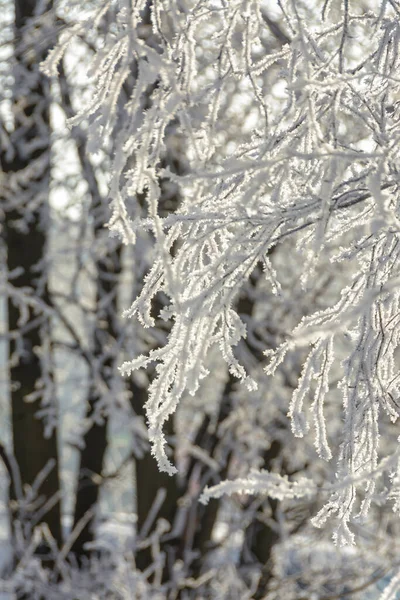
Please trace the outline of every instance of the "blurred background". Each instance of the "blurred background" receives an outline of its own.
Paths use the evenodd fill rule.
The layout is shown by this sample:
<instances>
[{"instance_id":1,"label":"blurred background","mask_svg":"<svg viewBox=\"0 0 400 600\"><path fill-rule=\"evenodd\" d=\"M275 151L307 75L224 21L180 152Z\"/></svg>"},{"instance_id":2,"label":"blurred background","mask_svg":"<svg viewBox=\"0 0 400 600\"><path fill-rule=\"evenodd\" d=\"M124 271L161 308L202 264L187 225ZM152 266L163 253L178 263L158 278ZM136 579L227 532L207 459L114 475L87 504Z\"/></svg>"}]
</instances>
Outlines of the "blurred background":
<instances>
[{"instance_id":1,"label":"blurred background","mask_svg":"<svg viewBox=\"0 0 400 600\"><path fill-rule=\"evenodd\" d=\"M320 485L333 479L335 466L317 457L313 437L294 438L286 414L305 357L301 349L293 353L273 380L264 375L265 349L277 347L303 316L333 303L352 274L328 259L337 249L329 247L325 263L317 265L312 290L299 281L301 253L292 238L269 252L270 266L257 265L234 304L247 328L247 338L239 342L234 354L258 383L258 391L247 391L229 371L217 345L206 360L209 373L194 396L186 395L167 425L168 451L179 472L174 478L160 472L149 450L144 404L155 371L150 367L123 379L118 370L123 361L164 345L170 326L161 316L169 301L161 290L150 305L154 326L149 328L122 316L143 288L154 255L152 231L139 230L136 245L124 245L104 226L110 220L109 185L121 128L140 128L140 115L150 110L160 79L143 88L135 117L129 112L139 69L134 53L118 57L118 46L130 24L129 3L108 3L93 28L79 27L100 10L103 3L29 0L0 0L0 227L0 432L1 518L0 589L6 598L193 598L319 600L378 598L398 568L398 523L389 506L375 503L370 520L356 525L358 545L340 549L333 544L331 526L319 530L309 523L323 502L315 492L299 501L238 494L211 500L206 506L197 502L205 486L248 474L253 467L293 478L310 476ZM216 161L234 153L256 133L261 137L263 106L256 102L253 86L230 78L218 99L220 116L214 130ZM128 69L112 103L112 127L96 140L86 135L95 120L100 132L106 117L94 114L69 127L66 122L88 105L102 103L88 74L99 64L104 67L104 79L112 62ZM260 2L263 18L262 43L257 50L260 60L292 44L292 36L277 2ZM172 119L165 132L162 167L178 177L188 172L191 156L181 124ZM218 34L219 21L204 22L205 33L195 48L201 68L196 120L204 118L201 90L206 90L219 49L211 41ZM263 74L258 83L271 115L281 114L289 97L281 71L288 67L284 60ZM138 40L156 50L160 42L151 25L158 4L141 2ZM184 188L161 176L160 210L162 217L180 209ZM343 424L334 407L342 400L336 391L327 403L327 435L333 446L339 444ZM69 40L56 77L48 77L38 67L59 40ZM146 193L131 196L127 208L131 221L147 215ZM300 3L305 23L319 22L323 2ZM353 61L369 47L367 25L349 51ZM341 135L360 136L356 142L368 148L370 132L351 129L351 119ZM262 268L280 273L280 293L273 294ZM358 2L355 11L379 10L378 2ZM397 442L396 430L389 424L384 437L388 446ZM176 34L166 18L165 36ZM128 160L121 175L121 184L132 165ZM239 25L235 41L244 43Z\"/></svg>"}]
</instances>

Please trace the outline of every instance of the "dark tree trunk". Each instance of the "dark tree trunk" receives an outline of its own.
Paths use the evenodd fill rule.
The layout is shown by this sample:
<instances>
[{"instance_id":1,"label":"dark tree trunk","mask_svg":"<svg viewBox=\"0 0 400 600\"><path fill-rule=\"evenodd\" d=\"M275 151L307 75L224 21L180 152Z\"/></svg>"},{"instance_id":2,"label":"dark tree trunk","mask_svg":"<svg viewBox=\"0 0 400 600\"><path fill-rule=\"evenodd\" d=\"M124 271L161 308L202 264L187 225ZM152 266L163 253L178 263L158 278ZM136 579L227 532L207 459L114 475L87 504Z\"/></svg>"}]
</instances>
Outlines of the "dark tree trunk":
<instances>
[{"instance_id":1,"label":"dark tree trunk","mask_svg":"<svg viewBox=\"0 0 400 600\"><path fill-rule=\"evenodd\" d=\"M74 516L74 527L78 525L80 532L76 538L71 549L80 563L90 555L90 551L85 549L85 544L94 540L94 525L95 515L98 504L106 451L108 446L107 433L108 416L102 411L98 413L102 393L108 393L116 368L115 362L118 358L115 348L119 336L117 296L119 278L121 271L121 250L118 248L103 260L99 260L96 265L97 274L96 291L96 306L98 310L93 328L92 374L87 401L88 405L86 416L91 425L84 436L84 447L80 454L79 471ZM84 527L80 528L78 523L84 523Z\"/></svg>"},{"instance_id":2,"label":"dark tree trunk","mask_svg":"<svg viewBox=\"0 0 400 600\"><path fill-rule=\"evenodd\" d=\"M165 473L159 472L156 460L148 451L143 457L135 460L136 505L137 521L136 525L138 534L141 535L150 511L156 501L158 493L163 489L165 496L154 519L149 528L148 533L152 531L158 519L163 518L169 522L172 528L181 492L179 488L177 477L172 477ZM132 405L137 415L144 416L144 405L147 399L147 391L131 382ZM168 579L170 574L170 569L173 565L175 554L175 542L171 544L164 544L162 548L166 554L166 563L164 571L164 581ZM152 562L151 552L148 547L137 552L135 557L136 565L143 572ZM172 435L174 430L173 418L169 419L166 428L166 433Z\"/></svg>"},{"instance_id":3,"label":"dark tree trunk","mask_svg":"<svg viewBox=\"0 0 400 600\"><path fill-rule=\"evenodd\" d=\"M258 600L264 597L267 591L268 585L272 577L272 555L274 547L279 540L279 534L277 528L277 517L278 501L274 499L269 498L260 504L255 512L255 517L245 531L245 535L241 558L241 564L249 564L259 563L261 566L261 575L257 590L254 596L255 600ZM264 463L263 468L267 470L271 470L273 461L278 457L282 450L281 443L275 440L264 454ZM265 518L265 511L269 513L267 521Z\"/></svg>"},{"instance_id":4,"label":"dark tree trunk","mask_svg":"<svg viewBox=\"0 0 400 600\"><path fill-rule=\"evenodd\" d=\"M46 352L43 343L50 336L50 320L45 308L50 305L45 260L47 247L48 207L51 144L50 140L49 107L50 100L48 84L37 68L43 56L36 53L35 43L29 51L19 54L20 43L30 35L29 18L33 16L38 3L34 0L15 0L15 61L12 112L15 126L10 136L8 148L1 148L0 155L4 181L0 191L4 214L4 237L7 249L7 268L12 289L8 295L8 315L11 412L12 418L13 450L22 486L31 486L41 471L52 465L38 490L38 495L43 497L43 502L54 499L45 513L38 518L38 522L46 523L58 545L62 544L57 436L56 427L45 432L45 422L36 414L45 407L43 400L45 392L54 412L56 401L49 356L45 374L40 350ZM27 506L22 513L20 502L21 498L15 481L11 488L14 524L17 518L24 524L25 536L29 539L35 518ZM32 299L24 316L17 296L22 293L29 294Z\"/></svg>"}]
</instances>

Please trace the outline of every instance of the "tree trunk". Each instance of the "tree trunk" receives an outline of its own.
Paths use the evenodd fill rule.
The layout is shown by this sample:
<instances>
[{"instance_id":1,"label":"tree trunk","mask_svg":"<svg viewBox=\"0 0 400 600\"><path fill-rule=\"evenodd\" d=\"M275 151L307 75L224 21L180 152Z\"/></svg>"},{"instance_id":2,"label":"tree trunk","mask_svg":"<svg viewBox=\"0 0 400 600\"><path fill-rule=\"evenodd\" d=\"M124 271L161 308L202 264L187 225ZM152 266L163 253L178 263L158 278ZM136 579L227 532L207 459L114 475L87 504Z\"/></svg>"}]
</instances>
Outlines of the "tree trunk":
<instances>
[{"instance_id":1,"label":"tree trunk","mask_svg":"<svg viewBox=\"0 0 400 600\"><path fill-rule=\"evenodd\" d=\"M91 552L85 549L85 544L94 540L94 523L96 508L98 504L104 461L108 443L107 438L107 430L108 416L102 411L93 418L97 410L103 394L110 390L116 367L114 363L118 356L115 350L119 334L117 301L118 281L121 271L121 249L117 248L111 255L97 262L96 305L98 311L93 328L93 360L91 378L87 402L88 406L86 417L91 425L84 436L84 447L80 454L80 458L74 516L74 527L81 523L85 523L79 534L76 538L71 549L81 564Z\"/></svg>"},{"instance_id":2,"label":"tree trunk","mask_svg":"<svg viewBox=\"0 0 400 600\"><path fill-rule=\"evenodd\" d=\"M55 500L38 519L38 523L46 523L59 546L62 542L57 436L57 408L50 355L50 319L46 309L49 305L46 265L47 235L49 224L48 205L51 147L49 117L49 90L47 82L37 69L42 57L36 51L34 38L28 39L34 29L29 27L29 18L33 17L37 2L32 0L15 0L15 60L12 113L14 122L8 148L3 147L0 154L3 173L2 198L4 213L4 232L7 248L7 265L10 288L8 294L9 361L13 448L24 496L43 469L48 468L47 473L37 490L37 495L43 497L42 505L51 499ZM17 521L22 522L25 538L31 538L31 528L35 518L31 502L22 508L20 491L15 481L12 487L13 531ZM54 426L46 429L45 419L38 417L38 410L49 410ZM32 47L19 55L20 39Z\"/></svg>"},{"instance_id":3,"label":"tree trunk","mask_svg":"<svg viewBox=\"0 0 400 600\"><path fill-rule=\"evenodd\" d=\"M150 511L156 502L157 496L163 488L165 496L152 523L148 523L149 527L147 534L153 530L158 519L164 518L172 527L181 494L178 483L177 477L172 477L165 473L159 472L156 460L148 451L142 458L136 458L135 462L137 531L141 535ZM147 391L131 382L132 405L137 415L144 416L144 405L147 399ZM175 542L161 545L166 554L166 564L163 574L164 582L169 578L175 557ZM152 563L151 549L147 548L137 552L135 558L137 568L143 571ZM173 417L167 422L166 433L172 435L174 430Z\"/></svg>"},{"instance_id":4,"label":"tree trunk","mask_svg":"<svg viewBox=\"0 0 400 600\"><path fill-rule=\"evenodd\" d=\"M245 535L241 557L241 564L258 562L261 566L261 575L257 590L254 596L255 600L258 600L264 597L267 591L268 584L272 577L272 553L275 545L279 540L279 534L275 525L273 524L277 523L277 515L278 501L274 499L269 498L261 503L255 513L255 517L245 531ZM270 470L274 459L278 457L282 450L281 443L275 440L264 454L264 469ZM263 517L265 506L270 514L267 522Z\"/></svg>"}]
</instances>

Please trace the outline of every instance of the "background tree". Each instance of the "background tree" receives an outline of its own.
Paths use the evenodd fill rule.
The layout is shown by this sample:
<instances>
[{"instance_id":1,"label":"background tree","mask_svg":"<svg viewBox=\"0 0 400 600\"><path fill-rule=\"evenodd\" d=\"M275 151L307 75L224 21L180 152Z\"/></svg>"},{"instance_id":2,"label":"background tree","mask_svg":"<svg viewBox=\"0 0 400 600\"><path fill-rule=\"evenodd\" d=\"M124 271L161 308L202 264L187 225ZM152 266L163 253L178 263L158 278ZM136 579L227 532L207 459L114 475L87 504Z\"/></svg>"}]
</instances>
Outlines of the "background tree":
<instances>
[{"instance_id":1,"label":"background tree","mask_svg":"<svg viewBox=\"0 0 400 600\"><path fill-rule=\"evenodd\" d=\"M59 551L49 535L56 567L33 562L31 548L25 544L20 564L4 578L7 590L24 589L31 597L200 598L332 598L347 594L355 599L396 566L398 523L387 500L396 499L396 429L379 411L396 418L396 162L396 3L317 3L314 7L298 2L164 2L60 4L33 23L39 33L51 17L57 26L40 39L60 41L41 68L50 76L53 142L52 197L45 255L49 283L48 315L52 315L51 349L60 408L61 491L66 537ZM127 539L111 542L106 533L132 505L137 524ZM355 549L335 547L329 539L334 532L337 543L357 541ZM112 490L112 515L105 509L104 492ZM105 228L111 199L111 239ZM116 369L126 360L122 370L130 376L122 379ZM396 577L385 595L396 593ZM315 425L315 437L308 432L308 420ZM345 429L340 408L344 398ZM62 128L66 116L71 129Z\"/></svg>"},{"instance_id":2,"label":"background tree","mask_svg":"<svg viewBox=\"0 0 400 600\"><path fill-rule=\"evenodd\" d=\"M24 544L31 539L33 527L41 522L46 523L56 543L60 545L62 540L58 467L57 430L57 405L55 395L50 335L50 302L48 290L48 273L46 259L51 157L51 134L49 118L49 83L40 71L38 63L48 50L37 37L34 24L36 18L40 17L40 6L34 1L16 1L14 5L14 50L12 76L10 127L3 130L1 151L2 179L1 189L3 234L7 249L7 280L8 312L10 392L12 423L12 451L16 464L6 457L4 444L2 448L3 458L10 469L15 551L18 557Z\"/></svg>"}]
</instances>

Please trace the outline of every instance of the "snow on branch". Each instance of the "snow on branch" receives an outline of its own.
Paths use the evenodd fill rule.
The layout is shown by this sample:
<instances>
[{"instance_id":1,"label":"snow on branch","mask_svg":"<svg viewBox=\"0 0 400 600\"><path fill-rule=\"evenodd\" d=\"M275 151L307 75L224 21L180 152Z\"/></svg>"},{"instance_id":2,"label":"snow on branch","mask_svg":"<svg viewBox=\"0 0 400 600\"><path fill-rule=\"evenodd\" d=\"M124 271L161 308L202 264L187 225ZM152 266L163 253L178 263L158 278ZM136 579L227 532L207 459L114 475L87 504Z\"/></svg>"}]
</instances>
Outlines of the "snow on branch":
<instances>
[{"instance_id":1,"label":"snow on branch","mask_svg":"<svg viewBox=\"0 0 400 600\"><path fill-rule=\"evenodd\" d=\"M264 471L257 472L254 469L247 478L232 480L234 481L224 481L214 486L205 488L200 498L200 502L207 504L211 498L219 498L225 494L231 495L234 494L261 494L278 500L309 497L315 494L317 489L314 482L308 479L303 477L296 481L290 482L287 477L283 477L277 474Z\"/></svg>"},{"instance_id":2,"label":"snow on branch","mask_svg":"<svg viewBox=\"0 0 400 600\"><path fill-rule=\"evenodd\" d=\"M314 423L316 451L323 460L337 462L337 477L342 481L372 474L366 485L354 484L328 502L317 522L336 515L339 520L338 540L352 543L349 524L356 515L364 518L374 500L379 480L382 424L398 419L400 402L397 349L400 337L398 171L400 130L398 104L399 93L400 25L391 3L376 3L376 10L358 10L356 4L341 17L325 3L322 14L290 0L280 2L282 25L274 42L268 37L273 31L263 17L264 3L259 0L186 2L162 0L147 5L144 0L119 11L95 52L90 75L94 91L88 104L69 124L87 121L92 151L111 143L114 153L109 175L110 231L126 243L135 243L139 231L151 232L153 243L152 263L139 296L125 313L151 328L159 317L170 324L167 344L121 365L122 374L156 363L146 408L152 450L161 469L173 474L176 470L167 455L163 427L186 392L194 395L209 369L207 361L211 350L217 348L232 375L247 385L249 395L256 391L257 381L237 356L238 346L247 335L247 327L236 306L255 269L261 266L268 290L255 304L254 312L273 322L269 300L274 294L290 307L290 296L284 285L288 266L296 265L297 283L306 291L316 286L318 268L333 273L332 295L320 305L316 299L282 334L273 348L267 348L264 366L272 384L289 358L301 350L303 366L288 409L294 435L305 436ZM303 494L303 486L256 475L247 482L221 484L218 490L270 490L276 494ZM344 420L340 448L335 454L329 442L329 428L325 416L327 406ZM95 17L96 22L114 7L105 2ZM58 51L50 57L47 72L53 73ZM282 258L271 260L271 252Z\"/></svg>"}]
</instances>

